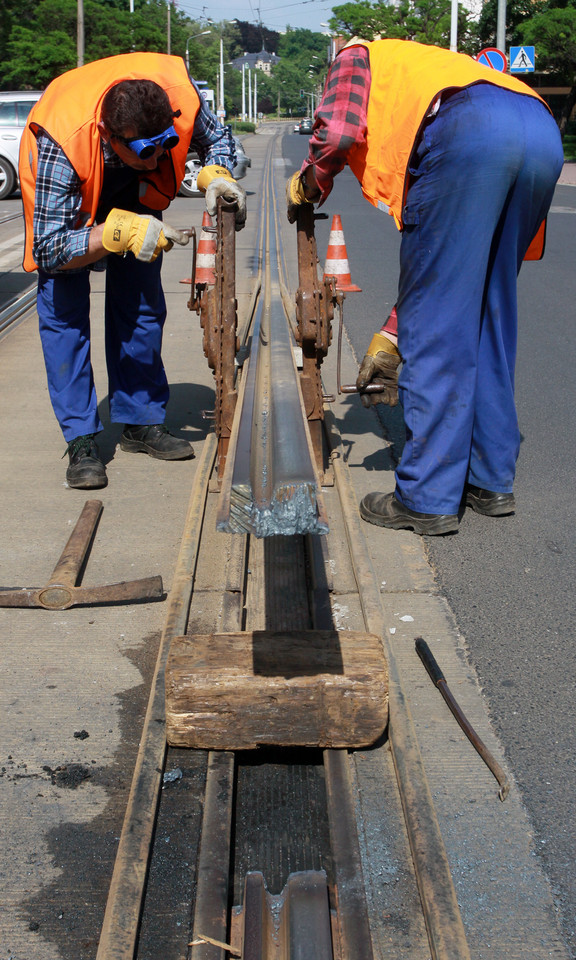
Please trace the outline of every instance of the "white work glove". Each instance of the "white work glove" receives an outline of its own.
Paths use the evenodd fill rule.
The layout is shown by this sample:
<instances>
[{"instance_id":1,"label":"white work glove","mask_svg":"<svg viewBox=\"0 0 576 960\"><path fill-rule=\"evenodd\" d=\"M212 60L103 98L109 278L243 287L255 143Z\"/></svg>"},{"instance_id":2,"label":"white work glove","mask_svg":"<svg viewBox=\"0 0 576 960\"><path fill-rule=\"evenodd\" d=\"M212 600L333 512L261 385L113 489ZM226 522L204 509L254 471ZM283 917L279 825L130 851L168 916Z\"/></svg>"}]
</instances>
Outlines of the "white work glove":
<instances>
[{"instance_id":1,"label":"white work glove","mask_svg":"<svg viewBox=\"0 0 576 960\"><path fill-rule=\"evenodd\" d=\"M137 214L132 212L114 208L105 220L102 243L107 251L122 255L129 251L140 261L153 262L162 250L166 252L172 249L174 243L185 246L189 241L188 235L151 216Z\"/></svg>"},{"instance_id":2,"label":"white work glove","mask_svg":"<svg viewBox=\"0 0 576 960\"><path fill-rule=\"evenodd\" d=\"M205 195L206 207L210 216L216 215L218 197L222 197L230 203L235 202L237 206L235 218L235 227L237 231L244 227L246 219L246 195L244 190L235 180L227 168L214 164L203 167L197 178L197 188Z\"/></svg>"}]
</instances>

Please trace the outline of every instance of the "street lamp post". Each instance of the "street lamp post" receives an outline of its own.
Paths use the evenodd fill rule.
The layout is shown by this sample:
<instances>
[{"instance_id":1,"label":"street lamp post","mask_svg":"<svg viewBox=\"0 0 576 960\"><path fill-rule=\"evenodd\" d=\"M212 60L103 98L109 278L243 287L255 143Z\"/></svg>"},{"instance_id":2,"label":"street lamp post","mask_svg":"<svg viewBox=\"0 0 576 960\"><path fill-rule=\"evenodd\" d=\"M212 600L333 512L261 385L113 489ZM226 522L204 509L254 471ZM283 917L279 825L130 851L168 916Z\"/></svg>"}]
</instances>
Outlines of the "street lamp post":
<instances>
[{"instance_id":1,"label":"street lamp post","mask_svg":"<svg viewBox=\"0 0 576 960\"><path fill-rule=\"evenodd\" d=\"M219 95L220 103L220 109L224 112L224 67L223 44L223 39L221 36L220 41L220 97Z\"/></svg>"},{"instance_id":2,"label":"street lamp post","mask_svg":"<svg viewBox=\"0 0 576 960\"><path fill-rule=\"evenodd\" d=\"M212 32L210 30L206 30L194 35L189 36L186 41L185 54L187 72L190 73L189 54L189 45L191 40L195 40L199 37L210 34Z\"/></svg>"},{"instance_id":3,"label":"street lamp post","mask_svg":"<svg viewBox=\"0 0 576 960\"><path fill-rule=\"evenodd\" d=\"M78 0L77 5L77 66L79 67L84 64L84 7L83 0Z\"/></svg>"}]
</instances>

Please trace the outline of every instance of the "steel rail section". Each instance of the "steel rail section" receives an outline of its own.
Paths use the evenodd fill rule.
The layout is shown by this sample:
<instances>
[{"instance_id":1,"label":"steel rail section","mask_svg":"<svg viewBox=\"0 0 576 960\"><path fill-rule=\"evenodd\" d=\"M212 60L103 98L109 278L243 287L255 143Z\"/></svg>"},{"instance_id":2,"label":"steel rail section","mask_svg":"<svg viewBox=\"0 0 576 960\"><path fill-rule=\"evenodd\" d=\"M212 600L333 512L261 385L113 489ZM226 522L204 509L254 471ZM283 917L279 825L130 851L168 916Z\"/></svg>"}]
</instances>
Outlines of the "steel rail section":
<instances>
[{"instance_id":1,"label":"steel rail section","mask_svg":"<svg viewBox=\"0 0 576 960\"><path fill-rule=\"evenodd\" d=\"M7 331L9 327L19 319L35 305L36 297L36 284L31 289L27 291L16 301L0 312L0 335Z\"/></svg>"},{"instance_id":2,"label":"steel rail section","mask_svg":"<svg viewBox=\"0 0 576 960\"><path fill-rule=\"evenodd\" d=\"M215 435L211 434L206 439L195 475L180 549L168 602L168 611L162 636L128 802L110 886L96 960L133 960L137 946L140 921L147 881L149 861L167 749L164 718L164 670L172 637L185 633L194 581L194 573L197 560L210 475L215 461L217 444Z\"/></svg>"},{"instance_id":3,"label":"steel rail section","mask_svg":"<svg viewBox=\"0 0 576 960\"><path fill-rule=\"evenodd\" d=\"M470 960L470 953L447 856L418 744L418 739L389 632L385 626L385 617L377 581L368 552L360 522L358 504L347 466L341 454L341 441L334 416L328 408L325 419L331 450L336 485L341 505L346 533L366 629L382 637L389 670L389 739L422 908L433 960Z\"/></svg>"},{"instance_id":4,"label":"steel rail section","mask_svg":"<svg viewBox=\"0 0 576 960\"><path fill-rule=\"evenodd\" d=\"M287 320L282 303L278 264L278 249L273 219L274 211L270 196L270 163L268 163L264 205L265 217L263 240L265 244L263 290L253 329L246 381L238 399L223 483L217 521L218 531L237 533L249 533L257 537L328 532L327 515L324 506L293 353L293 345Z\"/></svg>"}]
</instances>

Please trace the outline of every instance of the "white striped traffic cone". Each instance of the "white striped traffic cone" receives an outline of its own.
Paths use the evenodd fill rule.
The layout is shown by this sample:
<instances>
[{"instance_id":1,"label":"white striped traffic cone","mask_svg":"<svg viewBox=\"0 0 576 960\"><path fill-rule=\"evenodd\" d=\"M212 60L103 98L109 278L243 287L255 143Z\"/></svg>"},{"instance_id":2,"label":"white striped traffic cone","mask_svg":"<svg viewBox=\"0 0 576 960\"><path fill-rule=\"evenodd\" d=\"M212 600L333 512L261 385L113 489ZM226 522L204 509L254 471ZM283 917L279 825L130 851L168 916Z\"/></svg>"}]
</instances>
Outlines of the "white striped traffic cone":
<instances>
[{"instance_id":1,"label":"white striped traffic cone","mask_svg":"<svg viewBox=\"0 0 576 960\"><path fill-rule=\"evenodd\" d=\"M336 278L336 289L345 292L361 292L361 288L351 282L351 277L340 215L334 215L329 238L327 256L324 271L324 278L331 277Z\"/></svg>"},{"instance_id":2,"label":"white striped traffic cone","mask_svg":"<svg viewBox=\"0 0 576 960\"><path fill-rule=\"evenodd\" d=\"M212 228L212 219L208 213L204 212L203 216L201 233L196 252L196 261L195 284L215 284L216 280L215 275L216 237L212 229L208 230L205 228ZM192 278L180 280L181 283L192 284Z\"/></svg>"}]
</instances>

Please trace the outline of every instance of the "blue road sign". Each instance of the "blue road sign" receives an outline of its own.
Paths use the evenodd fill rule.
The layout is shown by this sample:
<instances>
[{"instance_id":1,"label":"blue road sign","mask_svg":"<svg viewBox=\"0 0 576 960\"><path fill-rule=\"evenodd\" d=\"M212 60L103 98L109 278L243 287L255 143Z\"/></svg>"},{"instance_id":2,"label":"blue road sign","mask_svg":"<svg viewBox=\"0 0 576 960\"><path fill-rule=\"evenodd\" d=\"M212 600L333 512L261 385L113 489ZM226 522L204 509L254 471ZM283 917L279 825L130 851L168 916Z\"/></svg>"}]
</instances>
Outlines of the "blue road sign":
<instances>
[{"instance_id":1,"label":"blue road sign","mask_svg":"<svg viewBox=\"0 0 576 960\"><path fill-rule=\"evenodd\" d=\"M534 72L535 68L535 46L515 46L510 48L510 73L521 73Z\"/></svg>"},{"instance_id":2,"label":"blue road sign","mask_svg":"<svg viewBox=\"0 0 576 960\"><path fill-rule=\"evenodd\" d=\"M505 72L507 68L507 59L505 54L497 48L486 48L477 55L476 60L483 65L491 68L500 72Z\"/></svg>"}]
</instances>

